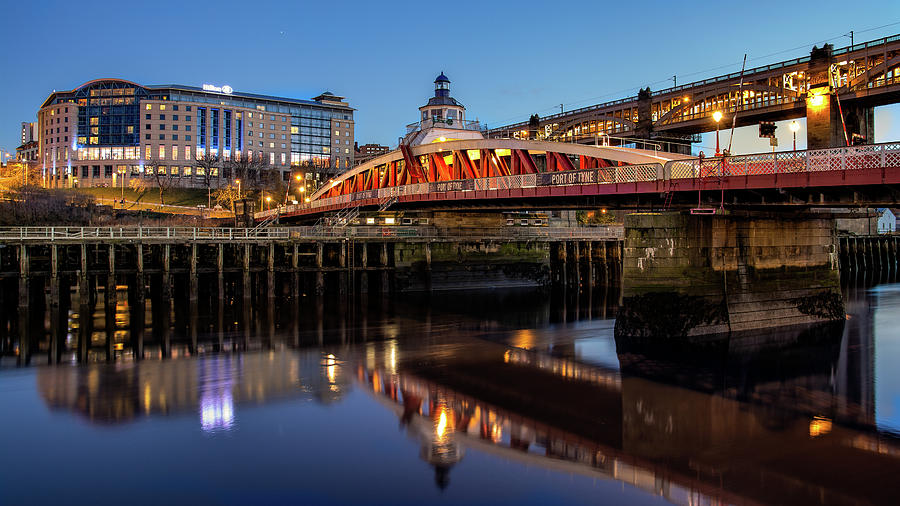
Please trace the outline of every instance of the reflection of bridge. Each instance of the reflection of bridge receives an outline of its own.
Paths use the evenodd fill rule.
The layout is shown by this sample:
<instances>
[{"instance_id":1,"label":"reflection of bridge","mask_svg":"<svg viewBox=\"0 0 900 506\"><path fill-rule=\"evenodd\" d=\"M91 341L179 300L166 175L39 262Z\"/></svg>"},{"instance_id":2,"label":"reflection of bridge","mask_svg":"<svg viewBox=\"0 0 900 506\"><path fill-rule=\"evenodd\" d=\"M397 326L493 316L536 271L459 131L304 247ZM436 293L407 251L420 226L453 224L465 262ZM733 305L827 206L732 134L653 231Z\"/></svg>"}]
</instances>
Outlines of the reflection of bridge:
<instances>
[{"instance_id":1,"label":"reflection of bridge","mask_svg":"<svg viewBox=\"0 0 900 506\"><path fill-rule=\"evenodd\" d=\"M635 96L542 117L537 124L522 122L491 129L488 136L571 141L592 143L600 136L607 135L690 143L689 134L714 130L713 112L719 110L726 114L726 120L730 125L730 113L737 112L737 126L751 125L760 121L807 117L810 147L818 148L839 145L835 140L843 140L839 119L832 112L834 95L840 98L848 134L860 133L871 142L874 134L872 107L896 102L900 93L900 34L839 49L813 50L810 56L779 62L744 71L742 87L740 73L732 73L658 91L646 90Z\"/></svg>"},{"instance_id":2,"label":"reflection of bridge","mask_svg":"<svg viewBox=\"0 0 900 506\"><path fill-rule=\"evenodd\" d=\"M880 480L900 467L900 448L889 435L844 427L837 420L866 424L867 415L846 407L846 399L830 390L836 357L834 346L790 344L783 350L806 357L804 372L764 364L767 345L755 350L745 346L729 365L729 373L744 379L738 384L725 385L725 391L689 390L581 363L577 360L490 344L469 343L462 354L450 342L418 351L390 342L372 347L354 362L358 381L394 412L422 444L422 458L434 466L439 486L446 487L451 466L464 459L467 449L494 454L506 459L577 474L616 479L682 504L723 501L730 503L816 502L825 497L830 504L850 504L860 500L878 502L886 500ZM705 371L681 368L681 381L702 381ZM797 392L811 403L795 406ZM756 405L754 395L762 393L764 406ZM739 401L750 393L751 402ZM851 464L856 472L846 473Z\"/></svg>"},{"instance_id":3,"label":"reflection of bridge","mask_svg":"<svg viewBox=\"0 0 900 506\"><path fill-rule=\"evenodd\" d=\"M569 144L494 139L436 143L395 151L348 171L311 196L310 202L258 214L258 219L280 212L283 218L308 217L352 207L378 208L388 202L395 208L439 209L478 208L510 209L582 207L589 204L649 209L697 207L699 190L706 191L704 205L725 203L730 207L762 207L774 205L823 206L895 205L896 198L890 186L900 183L900 144L895 143L843 148L700 159L619 148L584 146Z\"/></svg>"}]
</instances>

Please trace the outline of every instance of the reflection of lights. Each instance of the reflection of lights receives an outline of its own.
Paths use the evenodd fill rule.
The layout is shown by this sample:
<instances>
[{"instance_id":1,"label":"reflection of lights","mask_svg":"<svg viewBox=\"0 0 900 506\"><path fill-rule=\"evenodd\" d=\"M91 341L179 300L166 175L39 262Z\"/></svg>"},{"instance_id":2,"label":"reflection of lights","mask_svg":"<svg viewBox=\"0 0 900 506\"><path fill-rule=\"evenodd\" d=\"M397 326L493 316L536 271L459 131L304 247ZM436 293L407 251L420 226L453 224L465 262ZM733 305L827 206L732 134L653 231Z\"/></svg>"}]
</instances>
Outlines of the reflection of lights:
<instances>
[{"instance_id":1,"label":"reflection of lights","mask_svg":"<svg viewBox=\"0 0 900 506\"><path fill-rule=\"evenodd\" d=\"M200 412L201 430L205 432L217 432L230 430L234 424L233 386L234 378L229 361L223 360L200 361L201 370L199 376L201 389Z\"/></svg>"},{"instance_id":2,"label":"reflection of lights","mask_svg":"<svg viewBox=\"0 0 900 506\"><path fill-rule=\"evenodd\" d=\"M502 428L500 424L494 424L491 428L491 438L494 443L499 443L502 439Z\"/></svg>"},{"instance_id":3,"label":"reflection of lights","mask_svg":"<svg viewBox=\"0 0 900 506\"><path fill-rule=\"evenodd\" d=\"M439 421L436 430L436 434L438 438L443 438L447 427L447 422L446 411L442 406L439 417Z\"/></svg>"},{"instance_id":4,"label":"reflection of lights","mask_svg":"<svg viewBox=\"0 0 900 506\"><path fill-rule=\"evenodd\" d=\"M146 382L144 386L144 408L145 412L149 414L151 407L152 400L151 389L149 382Z\"/></svg>"},{"instance_id":5,"label":"reflection of lights","mask_svg":"<svg viewBox=\"0 0 900 506\"><path fill-rule=\"evenodd\" d=\"M391 341L389 344L390 348L389 353L389 361L390 371L393 375L397 373L397 346L396 341Z\"/></svg>"},{"instance_id":6,"label":"reflection of lights","mask_svg":"<svg viewBox=\"0 0 900 506\"><path fill-rule=\"evenodd\" d=\"M204 392L201 401L200 411L201 421L201 429L205 432L211 432L230 429L234 423L233 400L230 388L227 388L217 393L213 391Z\"/></svg>"},{"instance_id":7,"label":"reflection of lights","mask_svg":"<svg viewBox=\"0 0 900 506\"><path fill-rule=\"evenodd\" d=\"M510 357L510 351L508 350L507 349L504 353L504 363L509 363Z\"/></svg>"},{"instance_id":8,"label":"reflection of lights","mask_svg":"<svg viewBox=\"0 0 900 506\"><path fill-rule=\"evenodd\" d=\"M328 379L329 383L334 384L336 376L336 359L333 354L329 354L326 358L326 375Z\"/></svg>"},{"instance_id":9,"label":"reflection of lights","mask_svg":"<svg viewBox=\"0 0 900 506\"><path fill-rule=\"evenodd\" d=\"M809 433L810 437L816 437L827 434L831 431L832 423L830 419L821 416L817 416L812 420L810 422L809 429Z\"/></svg>"}]
</instances>

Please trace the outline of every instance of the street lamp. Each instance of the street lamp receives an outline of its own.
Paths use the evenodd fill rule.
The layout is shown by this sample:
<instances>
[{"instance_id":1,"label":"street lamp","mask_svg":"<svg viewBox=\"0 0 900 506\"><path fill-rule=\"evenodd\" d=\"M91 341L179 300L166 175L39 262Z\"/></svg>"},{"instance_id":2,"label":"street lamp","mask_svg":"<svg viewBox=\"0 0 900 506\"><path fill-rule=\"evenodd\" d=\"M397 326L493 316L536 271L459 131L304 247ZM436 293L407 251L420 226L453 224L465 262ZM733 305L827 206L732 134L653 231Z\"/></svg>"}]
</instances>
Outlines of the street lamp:
<instances>
[{"instance_id":1,"label":"street lamp","mask_svg":"<svg viewBox=\"0 0 900 506\"><path fill-rule=\"evenodd\" d=\"M238 191L238 195L237 199L240 200L241 198L241 183L240 179L237 179L234 181L237 185Z\"/></svg>"},{"instance_id":2,"label":"street lamp","mask_svg":"<svg viewBox=\"0 0 900 506\"><path fill-rule=\"evenodd\" d=\"M719 128L719 124L724 114L720 111L715 111L712 116L716 124L716 156L720 156Z\"/></svg>"},{"instance_id":3,"label":"street lamp","mask_svg":"<svg viewBox=\"0 0 900 506\"><path fill-rule=\"evenodd\" d=\"M271 197L270 196L266 196L265 198L266 204L266 210L268 210L270 201L271 201Z\"/></svg>"},{"instance_id":4,"label":"street lamp","mask_svg":"<svg viewBox=\"0 0 900 506\"><path fill-rule=\"evenodd\" d=\"M790 123L789 127L793 134L793 150L796 151L797 149L796 140L797 142L797 132L800 128L800 124L795 120Z\"/></svg>"}]
</instances>

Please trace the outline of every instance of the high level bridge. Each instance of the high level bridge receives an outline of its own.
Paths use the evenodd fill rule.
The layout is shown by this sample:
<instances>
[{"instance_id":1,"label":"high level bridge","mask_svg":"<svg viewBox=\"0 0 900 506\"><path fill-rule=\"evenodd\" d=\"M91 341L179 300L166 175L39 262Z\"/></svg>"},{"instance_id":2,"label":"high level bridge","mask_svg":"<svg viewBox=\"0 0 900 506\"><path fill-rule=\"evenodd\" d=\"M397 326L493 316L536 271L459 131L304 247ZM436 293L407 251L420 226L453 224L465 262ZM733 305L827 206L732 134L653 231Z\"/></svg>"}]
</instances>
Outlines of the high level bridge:
<instances>
[{"instance_id":1,"label":"high level bridge","mask_svg":"<svg viewBox=\"0 0 900 506\"><path fill-rule=\"evenodd\" d=\"M712 113L719 110L726 116L723 125L730 125L732 115L737 113L737 127L761 122L806 117L808 146L815 149L845 145L844 123L848 140L855 132L871 143L874 138L873 107L899 102L900 96L900 34L837 49L813 48L810 55L746 70L742 76L737 72L656 91L644 88L638 95L542 117L537 123L525 121L493 128L488 133L488 137L550 140L592 143L604 135L653 140L669 151L690 152L689 143L697 138L692 135L715 130ZM839 108L844 116L842 123Z\"/></svg>"}]
</instances>

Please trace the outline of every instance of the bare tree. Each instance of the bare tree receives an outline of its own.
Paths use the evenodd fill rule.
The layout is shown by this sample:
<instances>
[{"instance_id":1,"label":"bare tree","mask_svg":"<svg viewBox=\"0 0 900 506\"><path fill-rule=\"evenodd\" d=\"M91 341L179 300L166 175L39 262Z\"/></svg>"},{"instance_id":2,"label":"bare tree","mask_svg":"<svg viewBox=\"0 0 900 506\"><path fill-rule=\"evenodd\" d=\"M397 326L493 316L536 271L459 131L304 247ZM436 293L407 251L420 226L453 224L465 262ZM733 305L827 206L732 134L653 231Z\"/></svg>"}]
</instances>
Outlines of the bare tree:
<instances>
[{"instance_id":1,"label":"bare tree","mask_svg":"<svg viewBox=\"0 0 900 506\"><path fill-rule=\"evenodd\" d=\"M212 193L212 188L214 184L218 187L220 179L220 173L223 166L223 158L206 150L203 155L197 157L194 163L195 171L195 175L199 177L203 185L207 188L208 196L208 208L211 207Z\"/></svg>"},{"instance_id":2,"label":"bare tree","mask_svg":"<svg viewBox=\"0 0 900 506\"><path fill-rule=\"evenodd\" d=\"M234 158L234 159L227 161L226 165L231 174L232 181L240 181L241 193L252 193L259 189L260 181L260 175L265 172L268 165L263 158L251 156L244 152Z\"/></svg>"},{"instance_id":3,"label":"bare tree","mask_svg":"<svg viewBox=\"0 0 900 506\"><path fill-rule=\"evenodd\" d=\"M164 205L164 193L174 186L175 181L166 173L166 166L160 164L158 160L149 160L145 165L145 171L149 171L155 183L156 183L159 194L159 200L161 205Z\"/></svg>"}]
</instances>

